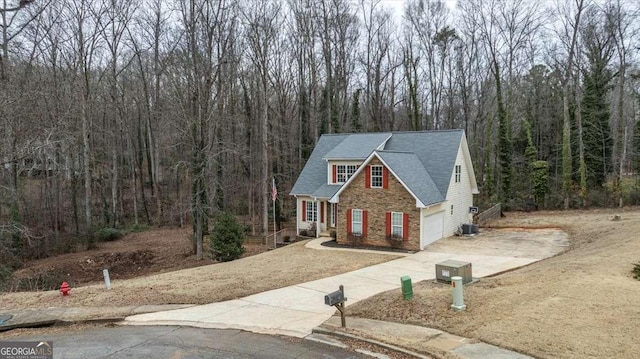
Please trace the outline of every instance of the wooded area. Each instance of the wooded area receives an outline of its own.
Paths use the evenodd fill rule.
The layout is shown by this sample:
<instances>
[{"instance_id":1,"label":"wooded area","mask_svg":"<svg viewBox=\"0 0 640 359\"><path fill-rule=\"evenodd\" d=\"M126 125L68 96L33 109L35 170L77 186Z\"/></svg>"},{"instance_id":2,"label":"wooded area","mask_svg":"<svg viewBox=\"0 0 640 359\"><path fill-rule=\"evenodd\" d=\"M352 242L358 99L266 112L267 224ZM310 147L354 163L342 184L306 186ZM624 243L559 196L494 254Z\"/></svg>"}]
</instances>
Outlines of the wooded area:
<instances>
[{"instance_id":1,"label":"wooded area","mask_svg":"<svg viewBox=\"0 0 640 359\"><path fill-rule=\"evenodd\" d=\"M443 1L406 0L402 14L382 0L2 0L0 11L0 87L1 229L0 258L41 257L87 238L97 229L152 225L193 225L197 254L202 255L202 238L213 215L223 210L242 216L257 234L267 232L271 178L275 177L279 191L278 208L284 218L295 215L295 202L286 196L321 134L344 132L465 129L481 191L475 200L482 205L501 201L506 208L517 209L533 204L541 208L572 208L640 204L640 40L640 2L632 0L560 0L547 2L522 0L464 0L451 10Z\"/></svg>"}]
</instances>

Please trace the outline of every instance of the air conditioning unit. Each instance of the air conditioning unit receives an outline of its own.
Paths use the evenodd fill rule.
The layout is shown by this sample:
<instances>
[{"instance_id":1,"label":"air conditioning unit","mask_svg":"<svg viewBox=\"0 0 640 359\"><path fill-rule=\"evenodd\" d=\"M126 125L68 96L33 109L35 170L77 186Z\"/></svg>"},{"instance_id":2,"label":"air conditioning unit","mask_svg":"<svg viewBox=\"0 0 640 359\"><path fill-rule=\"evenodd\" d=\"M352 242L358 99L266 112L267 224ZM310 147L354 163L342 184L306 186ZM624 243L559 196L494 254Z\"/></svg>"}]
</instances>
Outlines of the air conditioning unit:
<instances>
[{"instance_id":1,"label":"air conditioning unit","mask_svg":"<svg viewBox=\"0 0 640 359\"><path fill-rule=\"evenodd\" d=\"M455 260L448 260L443 262L436 264L436 281L444 283L451 283L451 277L459 276L462 277L463 285L472 281L472 264L468 262L459 261Z\"/></svg>"},{"instance_id":2,"label":"air conditioning unit","mask_svg":"<svg viewBox=\"0 0 640 359\"><path fill-rule=\"evenodd\" d=\"M475 234L479 232L478 227L476 224L462 224L462 234L465 235Z\"/></svg>"}]
</instances>

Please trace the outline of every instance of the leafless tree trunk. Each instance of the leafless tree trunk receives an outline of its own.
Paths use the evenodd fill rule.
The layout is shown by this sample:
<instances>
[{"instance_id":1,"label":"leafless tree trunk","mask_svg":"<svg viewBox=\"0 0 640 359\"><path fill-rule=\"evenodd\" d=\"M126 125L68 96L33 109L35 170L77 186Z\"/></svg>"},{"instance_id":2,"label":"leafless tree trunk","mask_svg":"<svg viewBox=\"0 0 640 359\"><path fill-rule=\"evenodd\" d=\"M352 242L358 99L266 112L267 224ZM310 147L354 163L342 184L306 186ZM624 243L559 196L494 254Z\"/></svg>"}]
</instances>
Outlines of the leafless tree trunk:
<instances>
[{"instance_id":1,"label":"leafless tree trunk","mask_svg":"<svg viewBox=\"0 0 640 359\"><path fill-rule=\"evenodd\" d=\"M261 128L261 157L262 157L260 186L261 190L263 224L262 233L266 240L269 228L268 221L270 172L269 167L269 116L269 72L271 68L272 57L271 50L277 37L278 19L281 8L277 2L266 0L262 0L258 6L252 5L253 9L245 9L244 13L246 32L246 37L250 51L249 56L259 78L259 108Z\"/></svg>"},{"instance_id":2,"label":"leafless tree trunk","mask_svg":"<svg viewBox=\"0 0 640 359\"><path fill-rule=\"evenodd\" d=\"M87 231L91 229L92 225L92 185L93 181L91 169L92 165L91 150L91 118L90 109L92 98L91 84L93 72L93 66L94 54L98 45L98 34L96 22L101 15L104 9L99 7L92 8L93 4L86 0L76 0L68 5L70 14L75 22L74 30L77 43L75 50L77 55L76 60L76 66L79 72L80 90L79 98L80 106L81 135L82 139L82 161L84 181L85 197L85 223Z\"/></svg>"},{"instance_id":3,"label":"leafless tree trunk","mask_svg":"<svg viewBox=\"0 0 640 359\"><path fill-rule=\"evenodd\" d=\"M626 5L623 0L611 0L606 7L606 14L609 27L612 29L614 41L618 58L618 67L615 100L612 107L614 109L612 122L613 126L614 141L613 146L613 161L615 177L614 182L614 186L618 199L618 206L623 207L622 180L627 154L627 137L628 129L627 118L625 115L625 83L627 75L626 71L628 66L627 59L633 48L630 41L640 33L640 26L633 26L633 23L638 21L637 14L636 16L628 14L625 10Z\"/></svg>"},{"instance_id":4,"label":"leafless tree trunk","mask_svg":"<svg viewBox=\"0 0 640 359\"><path fill-rule=\"evenodd\" d=\"M564 199L564 208L568 210L570 203L570 193L572 169L571 160L572 162L571 149L571 124L569 104L570 100L570 92L571 80L573 76L573 68L576 45L582 11L584 10L584 0L575 0L575 13L572 17L568 12L563 19L564 27L564 35L569 39L568 53L566 66L563 78L563 131L562 154L562 171Z\"/></svg>"}]
</instances>

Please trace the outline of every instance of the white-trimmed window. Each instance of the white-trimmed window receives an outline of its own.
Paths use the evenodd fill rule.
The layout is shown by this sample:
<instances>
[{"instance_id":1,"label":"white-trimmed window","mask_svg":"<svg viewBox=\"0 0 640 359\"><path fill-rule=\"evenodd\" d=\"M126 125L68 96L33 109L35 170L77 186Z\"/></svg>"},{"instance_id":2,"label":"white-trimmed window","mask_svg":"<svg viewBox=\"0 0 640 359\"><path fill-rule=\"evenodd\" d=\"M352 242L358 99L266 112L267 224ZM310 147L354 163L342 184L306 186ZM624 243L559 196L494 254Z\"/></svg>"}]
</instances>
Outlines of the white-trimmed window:
<instances>
[{"instance_id":1,"label":"white-trimmed window","mask_svg":"<svg viewBox=\"0 0 640 359\"><path fill-rule=\"evenodd\" d=\"M399 212L392 212L391 215L391 234L393 238L403 238L403 213Z\"/></svg>"},{"instance_id":2,"label":"white-trimmed window","mask_svg":"<svg viewBox=\"0 0 640 359\"><path fill-rule=\"evenodd\" d=\"M455 182L457 183L461 182L461 165L456 165L455 168Z\"/></svg>"},{"instance_id":3,"label":"white-trimmed window","mask_svg":"<svg viewBox=\"0 0 640 359\"><path fill-rule=\"evenodd\" d=\"M306 201L306 221L309 222L316 222L317 220L317 202L315 201Z\"/></svg>"},{"instance_id":4,"label":"white-trimmed window","mask_svg":"<svg viewBox=\"0 0 640 359\"><path fill-rule=\"evenodd\" d=\"M370 184L371 184L371 188L382 188L383 186L383 166L379 165L372 165L370 171L371 175L371 179Z\"/></svg>"},{"instance_id":5,"label":"white-trimmed window","mask_svg":"<svg viewBox=\"0 0 640 359\"><path fill-rule=\"evenodd\" d=\"M362 235L363 231L363 211L360 209L352 209L352 225L351 223L352 234L357 235Z\"/></svg>"},{"instance_id":6,"label":"white-trimmed window","mask_svg":"<svg viewBox=\"0 0 640 359\"><path fill-rule=\"evenodd\" d=\"M336 168L336 183L345 183L349 178L353 176L357 169L357 165L337 165Z\"/></svg>"}]
</instances>

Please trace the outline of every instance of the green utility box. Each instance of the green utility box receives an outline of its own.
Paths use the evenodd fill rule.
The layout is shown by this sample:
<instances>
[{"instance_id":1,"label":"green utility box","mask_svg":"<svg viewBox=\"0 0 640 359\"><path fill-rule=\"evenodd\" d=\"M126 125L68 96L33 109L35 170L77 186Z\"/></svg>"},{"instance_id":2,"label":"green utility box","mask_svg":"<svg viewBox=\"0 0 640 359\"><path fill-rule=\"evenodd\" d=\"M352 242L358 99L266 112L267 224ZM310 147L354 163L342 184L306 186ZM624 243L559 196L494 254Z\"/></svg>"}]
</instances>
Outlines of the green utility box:
<instances>
[{"instance_id":1,"label":"green utility box","mask_svg":"<svg viewBox=\"0 0 640 359\"><path fill-rule=\"evenodd\" d=\"M410 277L405 275L401 277L401 285L403 297L406 301L413 298L413 292L411 279Z\"/></svg>"}]
</instances>

